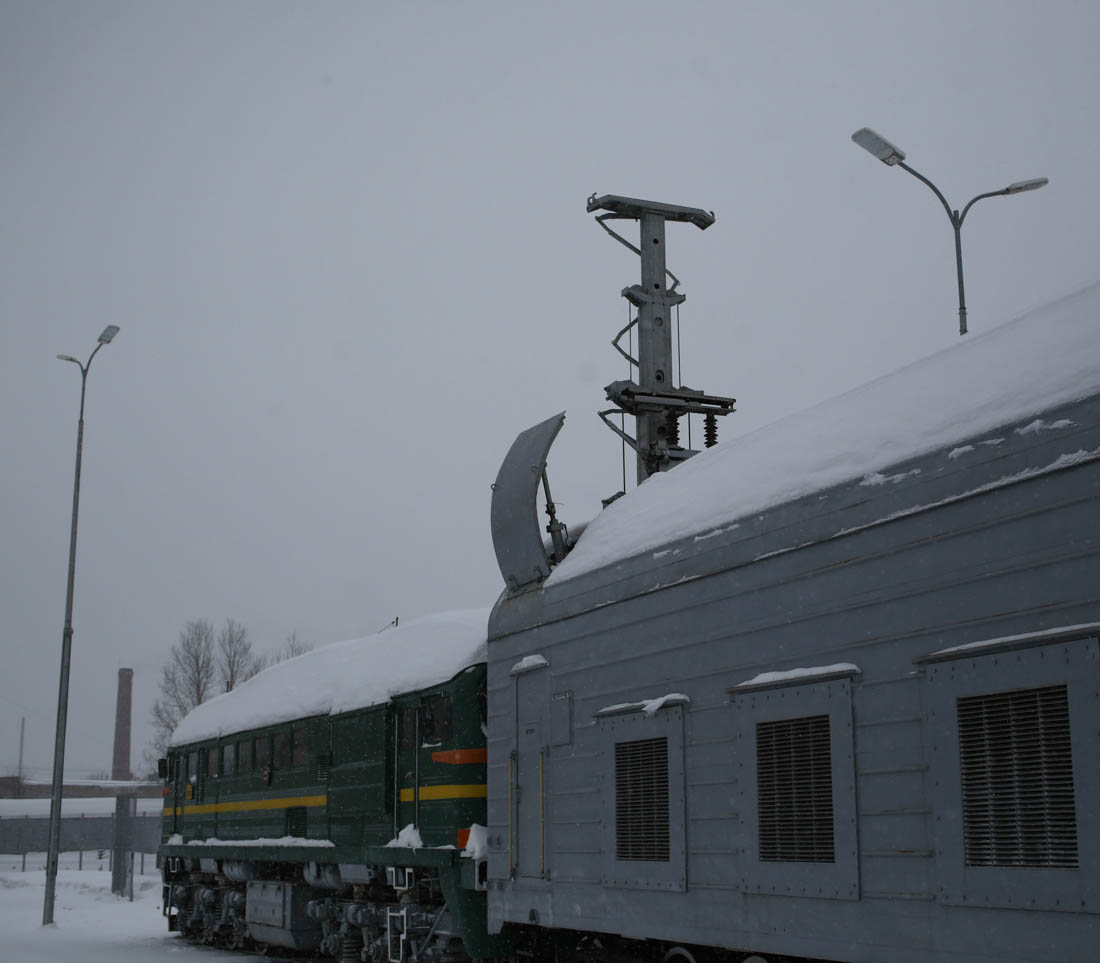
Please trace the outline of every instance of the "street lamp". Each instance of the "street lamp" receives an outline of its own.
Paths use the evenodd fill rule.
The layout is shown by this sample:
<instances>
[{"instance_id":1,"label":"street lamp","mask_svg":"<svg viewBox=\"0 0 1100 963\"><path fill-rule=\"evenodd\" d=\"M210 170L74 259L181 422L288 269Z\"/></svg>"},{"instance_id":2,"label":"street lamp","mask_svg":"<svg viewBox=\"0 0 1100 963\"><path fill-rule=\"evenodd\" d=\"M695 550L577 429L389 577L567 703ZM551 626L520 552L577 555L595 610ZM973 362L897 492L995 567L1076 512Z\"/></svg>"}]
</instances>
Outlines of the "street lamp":
<instances>
[{"instance_id":1,"label":"street lamp","mask_svg":"<svg viewBox=\"0 0 1100 963\"><path fill-rule=\"evenodd\" d=\"M81 470L86 380L93 359L101 348L112 341L119 331L119 326L109 325L103 331L87 362L83 365L77 358L67 355L57 355L58 359L74 363L80 368L82 380L74 481L67 587L55 743L43 920L43 926L53 923L55 887L58 864L63 778L72 633L72 620L79 497Z\"/></svg>"},{"instance_id":2,"label":"street lamp","mask_svg":"<svg viewBox=\"0 0 1100 963\"><path fill-rule=\"evenodd\" d=\"M966 309L965 304L961 247L961 227L968 211L979 200L990 197L1015 194L1038 189L1049 183L1046 177L1015 182L1000 190L980 194L971 199L960 212L952 209L938 188L929 179L904 163L906 153L869 128L863 128L852 134L851 139L888 166L897 166L905 170L924 183L934 192L944 207L953 226L955 239L959 300L959 325L960 335L967 333Z\"/></svg>"}]
</instances>

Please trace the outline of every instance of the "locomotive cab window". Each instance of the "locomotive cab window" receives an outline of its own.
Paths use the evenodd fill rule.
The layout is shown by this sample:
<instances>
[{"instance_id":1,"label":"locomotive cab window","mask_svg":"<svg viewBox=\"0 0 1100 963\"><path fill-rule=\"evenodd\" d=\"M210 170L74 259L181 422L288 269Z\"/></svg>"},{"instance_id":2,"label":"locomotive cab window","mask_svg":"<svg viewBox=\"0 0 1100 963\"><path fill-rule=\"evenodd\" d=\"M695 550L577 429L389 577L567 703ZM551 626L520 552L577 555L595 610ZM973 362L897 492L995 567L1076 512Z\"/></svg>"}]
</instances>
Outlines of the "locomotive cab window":
<instances>
[{"instance_id":1,"label":"locomotive cab window","mask_svg":"<svg viewBox=\"0 0 1100 963\"><path fill-rule=\"evenodd\" d=\"M401 729L400 738L400 749L412 749L417 745L418 725L418 711L416 706L406 705L400 709L400 725Z\"/></svg>"},{"instance_id":2,"label":"locomotive cab window","mask_svg":"<svg viewBox=\"0 0 1100 963\"><path fill-rule=\"evenodd\" d=\"M451 740L451 701L448 696L440 694L427 697L421 704L420 710L421 720L421 744L440 744Z\"/></svg>"},{"instance_id":3,"label":"locomotive cab window","mask_svg":"<svg viewBox=\"0 0 1100 963\"><path fill-rule=\"evenodd\" d=\"M237 745L237 760L238 772L244 773L252 771L252 740L242 740Z\"/></svg>"},{"instance_id":4,"label":"locomotive cab window","mask_svg":"<svg viewBox=\"0 0 1100 963\"><path fill-rule=\"evenodd\" d=\"M222 771L223 775L233 775L237 772L236 767L235 744L229 743L224 746L222 750Z\"/></svg>"},{"instance_id":5,"label":"locomotive cab window","mask_svg":"<svg viewBox=\"0 0 1100 963\"><path fill-rule=\"evenodd\" d=\"M425 697L418 705L404 705L401 710L401 726L400 745L402 749L411 749L415 747L434 746L449 741L452 734L451 703L450 697L442 694Z\"/></svg>"},{"instance_id":6,"label":"locomotive cab window","mask_svg":"<svg viewBox=\"0 0 1100 963\"><path fill-rule=\"evenodd\" d=\"M480 720L483 726L487 725L488 713L487 681L483 678L478 687L476 695L476 701Z\"/></svg>"}]
</instances>

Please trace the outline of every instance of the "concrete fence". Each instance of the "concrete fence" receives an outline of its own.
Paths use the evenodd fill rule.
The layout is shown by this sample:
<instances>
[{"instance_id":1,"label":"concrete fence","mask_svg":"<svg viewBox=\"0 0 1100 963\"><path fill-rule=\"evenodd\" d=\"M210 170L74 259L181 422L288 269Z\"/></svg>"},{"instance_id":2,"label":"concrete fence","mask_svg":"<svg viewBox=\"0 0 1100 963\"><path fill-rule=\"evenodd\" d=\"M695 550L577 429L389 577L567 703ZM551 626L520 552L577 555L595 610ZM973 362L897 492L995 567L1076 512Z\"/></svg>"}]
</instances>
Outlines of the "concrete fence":
<instances>
[{"instance_id":1,"label":"concrete fence","mask_svg":"<svg viewBox=\"0 0 1100 963\"><path fill-rule=\"evenodd\" d=\"M98 816L62 816L60 832L60 852L97 850L113 850L118 844L115 815ZM44 852L48 849L49 817L27 816L0 817L0 853L19 854ZM125 821L130 823L129 837L125 842L125 849L136 852L156 852L160 842L161 818L157 815L137 815Z\"/></svg>"}]
</instances>

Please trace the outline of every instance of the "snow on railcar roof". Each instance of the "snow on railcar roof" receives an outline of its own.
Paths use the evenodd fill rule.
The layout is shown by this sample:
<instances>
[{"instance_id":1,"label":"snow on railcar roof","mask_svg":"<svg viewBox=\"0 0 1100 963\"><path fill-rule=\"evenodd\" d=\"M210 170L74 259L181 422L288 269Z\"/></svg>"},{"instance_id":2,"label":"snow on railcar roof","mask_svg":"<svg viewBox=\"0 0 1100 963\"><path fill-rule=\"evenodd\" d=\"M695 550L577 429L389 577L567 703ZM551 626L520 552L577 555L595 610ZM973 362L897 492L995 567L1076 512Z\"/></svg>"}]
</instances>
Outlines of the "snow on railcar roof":
<instances>
[{"instance_id":1,"label":"snow on railcar roof","mask_svg":"<svg viewBox=\"0 0 1100 963\"><path fill-rule=\"evenodd\" d=\"M399 693L419 690L449 679L466 667L486 660L488 609L446 612L418 619L364 638L333 643L269 667L230 692L221 694L195 708L180 722L169 743L175 746L316 715L339 713L380 703Z\"/></svg>"},{"instance_id":2,"label":"snow on railcar roof","mask_svg":"<svg viewBox=\"0 0 1100 963\"><path fill-rule=\"evenodd\" d=\"M1100 391L1100 286L1099 282L984 333L969 336L950 347L818 405L705 451L667 473L657 474L609 506L589 524L572 552L552 573L547 584L558 583L693 534L698 538L720 533L735 520L828 487L862 477L869 485L886 478L875 473L886 467ZM953 458L967 451L956 447Z\"/></svg>"}]
</instances>

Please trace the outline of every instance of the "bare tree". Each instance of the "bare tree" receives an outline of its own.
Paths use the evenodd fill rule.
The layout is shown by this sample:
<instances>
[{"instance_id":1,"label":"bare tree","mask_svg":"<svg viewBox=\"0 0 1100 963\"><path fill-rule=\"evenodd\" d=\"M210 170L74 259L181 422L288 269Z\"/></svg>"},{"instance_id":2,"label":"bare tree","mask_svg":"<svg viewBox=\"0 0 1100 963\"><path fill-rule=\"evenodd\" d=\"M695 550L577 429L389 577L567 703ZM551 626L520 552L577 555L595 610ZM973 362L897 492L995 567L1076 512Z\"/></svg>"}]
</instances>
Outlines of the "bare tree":
<instances>
[{"instance_id":1,"label":"bare tree","mask_svg":"<svg viewBox=\"0 0 1100 963\"><path fill-rule=\"evenodd\" d=\"M298 638L296 630L292 630L286 637L282 646L276 653L274 661L278 662L293 658L306 653L313 649L313 643Z\"/></svg>"},{"instance_id":2,"label":"bare tree","mask_svg":"<svg viewBox=\"0 0 1100 963\"><path fill-rule=\"evenodd\" d=\"M168 662L163 666L159 685L160 693L151 710L151 720L154 730L153 757L163 756L169 739L180 721L189 711L216 693L214 687L217 676L214 630L209 620L200 619L186 622L176 644L172 646Z\"/></svg>"},{"instance_id":3,"label":"bare tree","mask_svg":"<svg viewBox=\"0 0 1100 963\"><path fill-rule=\"evenodd\" d=\"M145 754L145 763L150 771L155 771L157 759L165 754L169 739L183 717L198 705L222 691L230 691L269 665L295 657L311 650L312 644L298 638L296 631L289 633L281 647L268 657L255 651L245 626L230 617L217 633L207 619L187 621L162 670L159 695L150 712L155 735L152 744Z\"/></svg>"},{"instance_id":4,"label":"bare tree","mask_svg":"<svg viewBox=\"0 0 1100 963\"><path fill-rule=\"evenodd\" d=\"M264 667L264 658L254 651L245 626L229 617L219 633L216 640L218 671L223 691L230 691L242 682L254 675Z\"/></svg>"}]
</instances>

